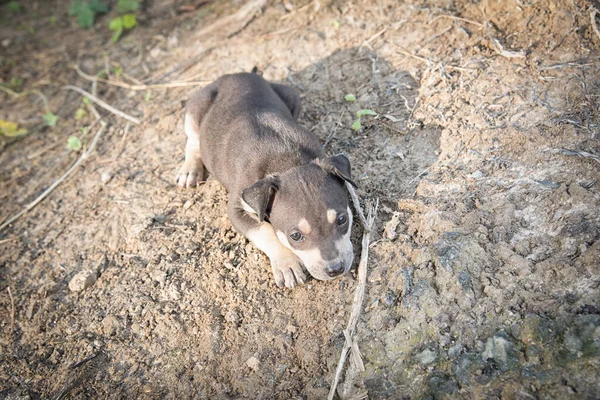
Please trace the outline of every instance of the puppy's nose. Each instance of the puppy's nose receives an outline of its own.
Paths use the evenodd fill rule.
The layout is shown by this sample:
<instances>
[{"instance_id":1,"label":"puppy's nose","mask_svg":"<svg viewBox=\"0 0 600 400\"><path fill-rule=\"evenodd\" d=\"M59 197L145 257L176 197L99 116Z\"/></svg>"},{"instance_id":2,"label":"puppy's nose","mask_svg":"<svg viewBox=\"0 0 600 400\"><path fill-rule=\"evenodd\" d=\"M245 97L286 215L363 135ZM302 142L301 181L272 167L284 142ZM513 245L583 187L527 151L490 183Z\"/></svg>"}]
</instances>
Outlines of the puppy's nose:
<instances>
[{"instance_id":1,"label":"puppy's nose","mask_svg":"<svg viewBox=\"0 0 600 400\"><path fill-rule=\"evenodd\" d=\"M340 275L344 272L345 268L344 269L344 264L340 262L340 263L328 265L326 269L327 274L331 277L334 277Z\"/></svg>"}]
</instances>

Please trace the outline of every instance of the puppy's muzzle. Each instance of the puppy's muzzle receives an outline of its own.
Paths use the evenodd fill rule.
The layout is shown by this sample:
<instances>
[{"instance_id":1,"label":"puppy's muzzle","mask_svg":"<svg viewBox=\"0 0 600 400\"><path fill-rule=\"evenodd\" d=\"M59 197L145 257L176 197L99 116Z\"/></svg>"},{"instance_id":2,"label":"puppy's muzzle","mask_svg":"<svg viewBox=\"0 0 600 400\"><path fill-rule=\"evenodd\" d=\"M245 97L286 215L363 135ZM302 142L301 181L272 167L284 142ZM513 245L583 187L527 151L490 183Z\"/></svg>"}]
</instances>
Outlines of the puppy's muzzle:
<instances>
[{"instance_id":1,"label":"puppy's muzzle","mask_svg":"<svg viewBox=\"0 0 600 400\"><path fill-rule=\"evenodd\" d=\"M345 272L345 266L343 262L339 262L337 263L331 264L326 267L326 272L328 276L333 278L342 274Z\"/></svg>"}]
</instances>

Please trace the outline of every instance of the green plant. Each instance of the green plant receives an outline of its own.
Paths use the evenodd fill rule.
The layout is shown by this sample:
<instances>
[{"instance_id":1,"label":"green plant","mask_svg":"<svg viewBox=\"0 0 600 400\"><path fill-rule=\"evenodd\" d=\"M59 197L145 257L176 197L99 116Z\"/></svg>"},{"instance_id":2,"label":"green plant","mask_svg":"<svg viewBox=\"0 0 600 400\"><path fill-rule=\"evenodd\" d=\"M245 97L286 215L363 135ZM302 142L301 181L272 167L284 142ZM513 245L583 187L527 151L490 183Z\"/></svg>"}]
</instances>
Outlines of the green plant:
<instances>
[{"instance_id":1,"label":"green plant","mask_svg":"<svg viewBox=\"0 0 600 400\"><path fill-rule=\"evenodd\" d=\"M118 5L118 9L119 13L124 13L136 11L139 7L139 3L138 0L119 0Z\"/></svg>"},{"instance_id":2,"label":"green plant","mask_svg":"<svg viewBox=\"0 0 600 400\"><path fill-rule=\"evenodd\" d=\"M90 28L93 26L96 14L108 13L109 9L107 4L102 1L98 0L92 0L84 2L83 0L73 0L69 9L69 16L77 16L77 21L79 25L86 28Z\"/></svg>"},{"instance_id":3,"label":"green plant","mask_svg":"<svg viewBox=\"0 0 600 400\"><path fill-rule=\"evenodd\" d=\"M52 113L53 112L48 112L43 115L43 117L45 122L47 126L52 127L56 126L58 120L58 116Z\"/></svg>"},{"instance_id":4,"label":"green plant","mask_svg":"<svg viewBox=\"0 0 600 400\"><path fill-rule=\"evenodd\" d=\"M344 101L351 102L355 102L356 100L356 99L355 95L351 94L346 94L348 95L345 95L344 99L346 100Z\"/></svg>"},{"instance_id":5,"label":"green plant","mask_svg":"<svg viewBox=\"0 0 600 400\"><path fill-rule=\"evenodd\" d=\"M68 140L67 141L67 149L74 151L78 151L82 148L82 143L80 139L76 136L69 136Z\"/></svg>"},{"instance_id":6,"label":"green plant","mask_svg":"<svg viewBox=\"0 0 600 400\"><path fill-rule=\"evenodd\" d=\"M112 19L109 24L109 29L116 32L113 35L111 40L114 42L118 41L122 34L125 29L131 29L137 25L136 17L135 14L126 14L119 17Z\"/></svg>"},{"instance_id":7,"label":"green plant","mask_svg":"<svg viewBox=\"0 0 600 400\"><path fill-rule=\"evenodd\" d=\"M9 7L9 10L13 12L17 12L21 11L21 5L15 0L11 0L8 7Z\"/></svg>"},{"instance_id":8,"label":"green plant","mask_svg":"<svg viewBox=\"0 0 600 400\"><path fill-rule=\"evenodd\" d=\"M18 127L18 124L10 121L0 120L0 135L2 135L8 137L14 137L22 135L27 133L27 130Z\"/></svg>"},{"instance_id":9,"label":"green plant","mask_svg":"<svg viewBox=\"0 0 600 400\"><path fill-rule=\"evenodd\" d=\"M361 117L368 115L371 116L375 116L379 115L374 111L369 109L362 109L356 112L357 119L353 122L352 127L353 130L357 131L361 129L362 128Z\"/></svg>"}]
</instances>

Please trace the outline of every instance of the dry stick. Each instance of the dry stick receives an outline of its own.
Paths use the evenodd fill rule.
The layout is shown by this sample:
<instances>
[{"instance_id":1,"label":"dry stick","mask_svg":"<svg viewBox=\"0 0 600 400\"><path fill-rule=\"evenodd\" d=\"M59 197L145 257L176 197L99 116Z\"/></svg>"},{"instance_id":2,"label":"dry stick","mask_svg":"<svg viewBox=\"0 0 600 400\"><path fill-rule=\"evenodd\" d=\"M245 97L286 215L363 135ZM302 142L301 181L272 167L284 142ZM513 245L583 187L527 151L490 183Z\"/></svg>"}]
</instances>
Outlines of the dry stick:
<instances>
[{"instance_id":1,"label":"dry stick","mask_svg":"<svg viewBox=\"0 0 600 400\"><path fill-rule=\"evenodd\" d=\"M347 182L346 183L346 187L351 197L353 204L354 207L359 217L361 224L365 230L370 230L369 226L360 205L360 202L353 186Z\"/></svg>"},{"instance_id":2,"label":"dry stick","mask_svg":"<svg viewBox=\"0 0 600 400\"><path fill-rule=\"evenodd\" d=\"M0 244L8 243L9 242L19 239L19 237L11 237L13 238L9 238L1 240L0 239Z\"/></svg>"},{"instance_id":3,"label":"dry stick","mask_svg":"<svg viewBox=\"0 0 600 400\"><path fill-rule=\"evenodd\" d=\"M71 85L67 85L62 88L73 90L87 97L92 101L101 107L114 114L121 117L126 119L138 126L141 122L140 120L125 113L113 107L97 97L82 89Z\"/></svg>"},{"instance_id":4,"label":"dry stick","mask_svg":"<svg viewBox=\"0 0 600 400\"><path fill-rule=\"evenodd\" d=\"M596 15L598 11L593 7L591 7L590 10L591 25L592 25L594 31L598 37L599 39L600 37L600 32L597 26L596 21Z\"/></svg>"},{"instance_id":5,"label":"dry stick","mask_svg":"<svg viewBox=\"0 0 600 400\"><path fill-rule=\"evenodd\" d=\"M80 164L88 158L95 147L98 140L107 125L104 121L100 120L101 126L90 144L90 146L72 166L59 178L39 196L18 213L13 216L0 225L0 231L1 231L32 209L43 200L58 186L78 168Z\"/></svg>"},{"instance_id":6,"label":"dry stick","mask_svg":"<svg viewBox=\"0 0 600 400\"><path fill-rule=\"evenodd\" d=\"M85 73L79 68L76 64L73 68L83 78L90 81L100 82L130 90L135 91L140 91L152 89L165 88L171 88L192 86L196 86L210 82L207 80L188 82L175 82L160 84L148 84L150 85L143 84L133 85L118 81L115 81L92 76Z\"/></svg>"},{"instance_id":7,"label":"dry stick","mask_svg":"<svg viewBox=\"0 0 600 400\"><path fill-rule=\"evenodd\" d=\"M363 227L364 229L362 243L361 257L358 268L358 284L355 291L352 312L347 327L344 331L345 339L346 339L328 396L328 400L332 400L334 396L349 351L352 351L351 359L357 368L364 368L358 347L353 337L356 332L356 328L362 309L362 304L364 299L365 291L370 238L377 212L379 201L377 200L374 207L369 205L368 216L366 220L360 204L354 203L357 212L361 218L361 224L364 219Z\"/></svg>"},{"instance_id":8,"label":"dry stick","mask_svg":"<svg viewBox=\"0 0 600 400\"><path fill-rule=\"evenodd\" d=\"M10 332L12 333L14 329L15 309L14 303L14 299L11 292L10 286L7 287L7 288L11 303L11 313L10 318L11 316L10 325Z\"/></svg>"}]
</instances>

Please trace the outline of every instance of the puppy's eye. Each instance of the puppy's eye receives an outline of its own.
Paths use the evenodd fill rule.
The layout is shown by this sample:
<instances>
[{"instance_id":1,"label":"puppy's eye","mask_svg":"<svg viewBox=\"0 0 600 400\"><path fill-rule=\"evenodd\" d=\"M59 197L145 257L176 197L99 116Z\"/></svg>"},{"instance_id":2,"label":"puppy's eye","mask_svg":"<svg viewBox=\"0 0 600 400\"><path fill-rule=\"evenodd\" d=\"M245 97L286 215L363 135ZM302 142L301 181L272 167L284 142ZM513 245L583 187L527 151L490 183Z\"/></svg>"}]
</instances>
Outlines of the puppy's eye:
<instances>
[{"instance_id":1,"label":"puppy's eye","mask_svg":"<svg viewBox=\"0 0 600 400\"><path fill-rule=\"evenodd\" d=\"M304 239L302 234L300 232L296 231L297 232L294 232L289 235L292 240L296 242L299 242L303 240Z\"/></svg>"},{"instance_id":2,"label":"puppy's eye","mask_svg":"<svg viewBox=\"0 0 600 400\"><path fill-rule=\"evenodd\" d=\"M343 215L338 216L337 220L337 224L340 226L341 226L347 223L348 219L348 218L345 214L341 214Z\"/></svg>"}]
</instances>

